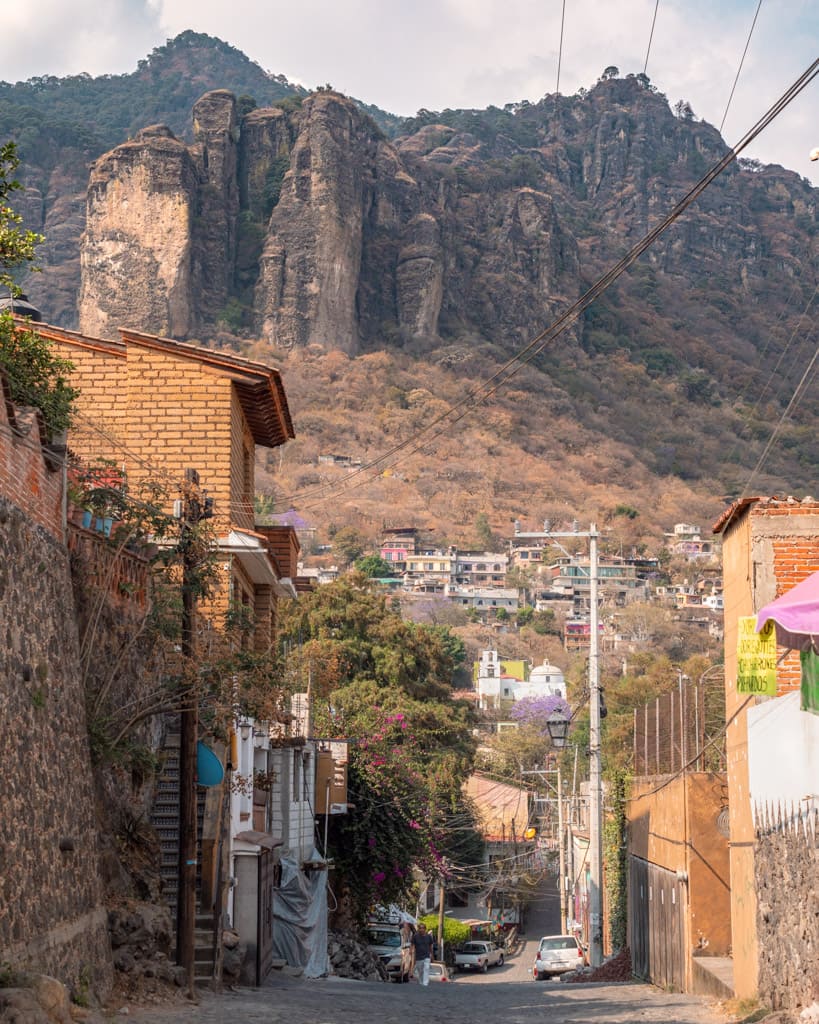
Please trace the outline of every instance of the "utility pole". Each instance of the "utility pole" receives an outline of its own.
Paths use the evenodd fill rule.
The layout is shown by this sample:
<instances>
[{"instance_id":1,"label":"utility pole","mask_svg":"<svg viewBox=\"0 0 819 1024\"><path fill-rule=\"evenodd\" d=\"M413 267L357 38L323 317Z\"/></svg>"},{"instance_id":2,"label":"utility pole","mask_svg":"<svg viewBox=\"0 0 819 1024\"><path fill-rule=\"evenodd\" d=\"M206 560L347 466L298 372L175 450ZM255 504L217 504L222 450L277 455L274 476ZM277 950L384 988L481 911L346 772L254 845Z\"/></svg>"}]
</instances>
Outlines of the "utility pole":
<instances>
[{"instance_id":1,"label":"utility pole","mask_svg":"<svg viewBox=\"0 0 819 1024\"><path fill-rule=\"evenodd\" d=\"M590 935L589 940L590 962L592 967L600 966L603 958L602 940L603 926L602 879L602 816L601 743L601 718L599 672L598 579L598 533L595 524L591 524L589 532L590 569L590 641L589 664L590 718L590 816L589 835L590 857Z\"/></svg>"},{"instance_id":2,"label":"utility pole","mask_svg":"<svg viewBox=\"0 0 819 1024\"><path fill-rule=\"evenodd\" d=\"M560 902L560 927L563 934L568 933L567 911L566 863L563 806L562 774L559 759L557 765L557 785L558 819L559 867Z\"/></svg>"},{"instance_id":3,"label":"utility pole","mask_svg":"<svg viewBox=\"0 0 819 1024\"><path fill-rule=\"evenodd\" d=\"M182 599L181 650L188 675L188 694L180 713L179 788L179 841L176 957L178 965L185 969L189 996L194 996L195 922L197 848L197 774L198 696L194 675L194 637L196 557L192 533L202 516L198 490L199 479L197 471L189 468L186 472L180 511L180 548L182 555Z\"/></svg>"},{"instance_id":4,"label":"utility pole","mask_svg":"<svg viewBox=\"0 0 819 1024\"><path fill-rule=\"evenodd\" d=\"M602 943L603 920L602 885L602 828L603 808L601 770L601 697L599 681L598 539L600 534L593 522L587 532L580 532L575 528L570 532L552 532L547 521L542 532L515 532L515 537L533 539L550 539L567 554L558 541L559 538L589 538L589 615L590 637L588 666L590 718L589 747L589 865L590 869L589 908L590 925L589 946L589 959L592 967L600 966L603 958Z\"/></svg>"},{"instance_id":5,"label":"utility pole","mask_svg":"<svg viewBox=\"0 0 819 1024\"><path fill-rule=\"evenodd\" d=\"M440 878L440 888L439 911L437 935L438 941L438 957L441 962L445 962L444 949L444 926L445 904L445 887L443 873Z\"/></svg>"}]
</instances>

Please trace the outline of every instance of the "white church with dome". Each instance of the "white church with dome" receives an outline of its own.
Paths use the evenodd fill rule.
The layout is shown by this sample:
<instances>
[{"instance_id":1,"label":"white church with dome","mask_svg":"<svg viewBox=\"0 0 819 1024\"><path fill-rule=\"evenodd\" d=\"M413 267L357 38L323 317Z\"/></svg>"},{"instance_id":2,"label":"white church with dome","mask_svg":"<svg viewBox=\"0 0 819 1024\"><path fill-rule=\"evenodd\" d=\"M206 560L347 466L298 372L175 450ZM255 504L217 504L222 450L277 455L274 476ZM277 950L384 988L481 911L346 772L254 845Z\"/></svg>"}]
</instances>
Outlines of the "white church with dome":
<instances>
[{"instance_id":1,"label":"white church with dome","mask_svg":"<svg viewBox=\"0 0 819 1024\"><path fill-rule=\"evenodd\" d=\"M475 679L478 705L481 709L500 708L504 702L511 703L525 698L551 696L566 699L566 685L562 670L546 661L530 670L528 662L511 659L501 659L495 650L483 651L476 665Z\"/></svg>"}]
</instances>

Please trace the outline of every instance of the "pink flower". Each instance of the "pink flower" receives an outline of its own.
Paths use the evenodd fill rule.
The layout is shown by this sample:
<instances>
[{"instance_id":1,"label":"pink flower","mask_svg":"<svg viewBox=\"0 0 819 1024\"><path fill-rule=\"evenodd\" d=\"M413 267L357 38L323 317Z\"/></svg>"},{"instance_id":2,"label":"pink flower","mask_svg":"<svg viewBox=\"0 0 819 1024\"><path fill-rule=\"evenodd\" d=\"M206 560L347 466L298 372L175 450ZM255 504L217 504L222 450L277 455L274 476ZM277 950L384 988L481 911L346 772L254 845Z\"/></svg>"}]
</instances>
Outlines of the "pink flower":
<instances>
[{"instance_id":1,"label":"pink flower","mask_svg":"<svg viewBox=\"0 0 819 1024\"><path fill-rule=\"evenodd\" d=\"M412 819L409 823L409 827L416 830L420 829L421 827L419 823L416 820Z\"/></svg>"},{"instance_id":2,"label":"pink flower","mask_svg":"<svg viewBox=\"0 0 819 1024\"><path fill-rule=\"evenodd\" d=\"M373 881L376 885L380 885L384 882L386 878L386 874L383 872L377 872L373 874Z\"/></svg>"}]
</instances>

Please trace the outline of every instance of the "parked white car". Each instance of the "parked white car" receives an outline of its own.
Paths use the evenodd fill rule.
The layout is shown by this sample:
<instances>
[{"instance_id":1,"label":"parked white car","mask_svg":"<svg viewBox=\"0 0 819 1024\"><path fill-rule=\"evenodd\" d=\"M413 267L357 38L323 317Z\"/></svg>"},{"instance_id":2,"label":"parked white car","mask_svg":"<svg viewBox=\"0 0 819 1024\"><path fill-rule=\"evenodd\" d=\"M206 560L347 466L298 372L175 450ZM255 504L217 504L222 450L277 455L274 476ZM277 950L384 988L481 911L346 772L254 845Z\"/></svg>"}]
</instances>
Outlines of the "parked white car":
<instances>
[{"instance_id":1,"label":"parked white car","mask_svg":"<svg viewBox=\"0 0 819 1024\"><path fill-rule=\"evenodd\" d=\"M501 966L504 962L504 956L500 947L489 941L471 941L464 944L462 948L455 955L455 967L456 971L472 970L485 972L492 966Z\"/></svg>"},{"instance_id":2,"label":"parked white car","mask_svg":"<svg viewBox=\"0 0 819 1024\"><path fill-rule=\"evenodd\" d=\"M565 973L585 966L585 956L581 944L574 935L554 935L542 937L537 950L532 971L534 980L542 980L557 974Z\"/></svg>"},{"instance_id":3,"label":"parked white car","mask_svg":"<svg viewBox=\"0 0 819 1024\"><path fill-rule=\"evenodd\" d=\"M430 963L429 972L429 982L447 982L451 980L449 969L444 963L434 961Z\"/></svg>"}]
</instances>

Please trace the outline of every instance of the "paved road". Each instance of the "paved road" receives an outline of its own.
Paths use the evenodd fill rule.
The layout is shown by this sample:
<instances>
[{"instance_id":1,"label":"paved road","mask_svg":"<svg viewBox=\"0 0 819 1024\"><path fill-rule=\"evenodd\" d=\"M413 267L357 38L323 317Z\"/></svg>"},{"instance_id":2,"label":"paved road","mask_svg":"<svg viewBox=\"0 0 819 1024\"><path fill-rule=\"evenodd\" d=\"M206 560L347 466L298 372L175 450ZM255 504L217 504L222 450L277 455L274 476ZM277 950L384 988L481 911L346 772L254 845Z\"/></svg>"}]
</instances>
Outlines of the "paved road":
<instances>
[{"instance_id":1,"label":"paved road","mask_svg":"<svg viewBox=\"0 0 819 1024\"><path fill-rule=\"evenodd\" d=\"M724 1019L714 1006L696 997L671 994L640 984L613 985L539 984L532 981L505 983L501 973L483 975L446 984L401 986L336 979L306 980L275 975L259 990L244 989L219 996L204 993L198 1006L131 1011L126 1019L143 1024L371 1024L415 1024L472 1024L476 1021L528 1024L547 1020L551 1024L724 1024Z\"/></svg>"},{"instance_id":2,"label":"paved road","mask_svg":"<svg viewBox=\"0 0 819 1024\"><path fill-rule=\"evenodd\" d=\"M516 953L501 967L484 974L459 974L452 983L435 983L428 987L360 982L335 978L308 980L274 972L259 990L245 989L220 995L202 993L199 1005L131 1010L125 1019L141 1024L417 1024L529 1024L546 1021L550 1024L726 1024L716 1004L700 998L668 993L643 984L570 984L556 980L536 982L531 979L531 966L539 936L559 932L559 910L556 890L551 886L530 906L525 935Z\"/></svg>"}]
</instances>

